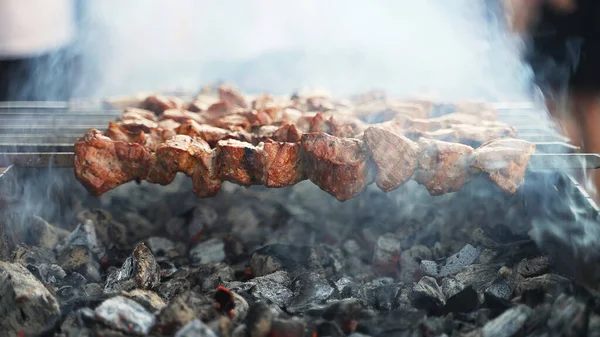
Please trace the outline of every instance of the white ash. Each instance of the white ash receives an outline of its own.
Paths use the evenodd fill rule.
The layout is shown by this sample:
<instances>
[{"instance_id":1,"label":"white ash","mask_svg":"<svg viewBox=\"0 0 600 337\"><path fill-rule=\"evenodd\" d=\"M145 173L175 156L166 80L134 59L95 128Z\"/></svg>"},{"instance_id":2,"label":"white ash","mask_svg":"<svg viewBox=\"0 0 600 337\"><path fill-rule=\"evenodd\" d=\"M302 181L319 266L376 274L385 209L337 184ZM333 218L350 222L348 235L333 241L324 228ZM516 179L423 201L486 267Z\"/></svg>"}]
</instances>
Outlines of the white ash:
<instances>
[{"instance_id":1,"label":"white ash","mask_svg":"<svg viewBox=\"0 0 600 337\"><path fill-rule=\"evenodd\" d=\"M225 253L225 246L222 240L217 238L211 238L211 239L201 242L196 245L190 250L189 255L192 262L194 265L205 264L215 262L220 262L224 260L226 256Z\"/></svg>"},{"instance_id":2,"label":"white ash","mask_svg":"<svg viewBox=\"0 0 600 337\"><path fill-rule=\"evenodd\" d=\"M59 254L65 249L72 246L82 246L86 247L97 256L104 256L104 248L99 244L96 233L95 227L93 221L88 219L82 223L77 226L65 240L65 243L56 247L57 251Z\"/></svg>"},{"instance_id":3,"label":"white ash","mask_svg":"<svg viewBox=\"0 0 600 337\"><path fill-rule=\"evenodd\" d=\"M132 300L122 296L116 296L105 301L95 309L95 316L107 325L118 330L128 333L133 333L139 335L148 335L155 323L155 316L146 310L143 306Z\"/></svg>"},{"instance_id":4,"label":"white ash","mask_svg":"<svg viewBox=\"0 0 600 337\"><path fill-rule=\"evenodd\" d=\"M425 275L437 277L442 277L458 273L462 268L471 264L475 261L481 252L481 248L476 248L469 244L467 244L457 253L439 262L426 260L421 261L421 270Z\"/></svg>"}]
</instances>

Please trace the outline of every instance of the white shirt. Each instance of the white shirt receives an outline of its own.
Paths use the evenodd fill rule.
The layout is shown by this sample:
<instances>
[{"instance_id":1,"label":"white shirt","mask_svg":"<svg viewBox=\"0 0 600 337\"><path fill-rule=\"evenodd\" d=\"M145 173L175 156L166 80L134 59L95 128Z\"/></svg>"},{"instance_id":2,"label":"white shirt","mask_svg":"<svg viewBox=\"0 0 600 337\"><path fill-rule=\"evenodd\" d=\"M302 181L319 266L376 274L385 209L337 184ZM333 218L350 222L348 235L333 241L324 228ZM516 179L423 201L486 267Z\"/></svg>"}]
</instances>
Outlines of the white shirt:
<instances>
[{"instance_id":1,"label":"white shirt","mask_svg":"<svg viewBox=\"0 0 600 337\"><path fill-rule=\"evenodd\" d=\"M54 50L64 46L73 40L75 33L75 5L73 0L0 0L0 59L26 57Z\"/></svg>"}]
</instances>

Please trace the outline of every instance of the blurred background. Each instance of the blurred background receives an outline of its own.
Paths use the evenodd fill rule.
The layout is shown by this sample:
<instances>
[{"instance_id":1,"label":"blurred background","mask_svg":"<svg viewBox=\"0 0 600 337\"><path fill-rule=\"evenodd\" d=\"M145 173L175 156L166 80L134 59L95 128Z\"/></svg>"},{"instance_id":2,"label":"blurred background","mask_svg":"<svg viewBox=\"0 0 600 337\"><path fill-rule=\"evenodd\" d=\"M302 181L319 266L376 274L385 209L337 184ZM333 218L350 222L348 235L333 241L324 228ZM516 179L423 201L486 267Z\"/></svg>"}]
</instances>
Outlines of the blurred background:
<instances>
[{"instance_id":1,"label":"blurred background","mask_svg":"<svg viewBox=\"0 0 600 337\"><path fill-rule=\"evenodd\" d=\"M337 95L346 95L372 89L383 89L396 96L425 95L447 99L474 98L492 100L525 100L532 92L530 71L520 61L517 52L520 44L505 33L499 1L476 0L362 1L356 0L300 1L253 0L205 1L115 0L91 1L69 0L0 0L0 100L67 100L74 97L103 97L149 91L181 89L195 90L207 82L223 81L235 83L240 89L249 93L267 92L286 94L303 87L324 88Z\"/></svg>"}]
</instances>

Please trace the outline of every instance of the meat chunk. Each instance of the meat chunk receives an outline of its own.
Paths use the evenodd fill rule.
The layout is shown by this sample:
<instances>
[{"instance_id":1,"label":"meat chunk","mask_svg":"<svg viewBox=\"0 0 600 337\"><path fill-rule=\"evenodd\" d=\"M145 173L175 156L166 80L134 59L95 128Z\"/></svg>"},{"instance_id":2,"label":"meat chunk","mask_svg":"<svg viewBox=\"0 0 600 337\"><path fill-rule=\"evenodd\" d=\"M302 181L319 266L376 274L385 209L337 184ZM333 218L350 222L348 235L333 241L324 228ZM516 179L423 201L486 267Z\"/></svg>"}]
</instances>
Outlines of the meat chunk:
<instances>
[{"instance_id":1,"label":"meat chunk","mask_svg":"<svg viewBox=\"0 0 600 337\"><path fill-rule=\"evenodd\" d=\"M274 133L272 139L276 141L291 142L295 143L300 141L302 136L302 132L293 124L284 124L278 128Z\"/></svg>"},{"instance_id":2,"label":"meat chunk","mask_svg":"<svg viewBox=\"0 0 600 337\"><path fill-rule=\"evenodd\" d=\"M420 152L415 173L415 180L426 187L430 195L439 195L458 191L468 179L469 175L469 161L473 152L473 148L466 145L446 142L421 138L418 142Z\"/></svg>"},{"instance_id":3,"label":"meat chunk","mask_svg":"<svg viewBox=\"0 0 600 337\"><path fill-rule=\"evenodd\" d=\"M109 124L105 134L105 136L115 141L120 141L130 143L137 143L142 145L146 145L147 137L145 133L141 131L136 131L134 132L127 129L121 125L111 121L109 121Z\"/></svg>"},{"instance_id":4,"label":"meat chunk","mask_svg":"<svg viewBox=\"0 0 600 337\"><path fill-rule=\"evenodd\" d=\"M124 109L124 112L119 119L119 120L123 120L132 119L142 118L154 121L156 121L156 117L154 113L151 111L143 109L135 108L127 107L129 108Z\"/></svg>"},{"instance_id":5,"label":"meat chunk","mask_svg":"<svg viewBox=\"0 0 600 337\"><path fill-rule=\"evenodd\" d=\"M198 137L204 140L212 147L216 146L217 142L221 140L227 139L231 135L230 131L220 128L204 124L199 124L193 120L189 120L183 123L182 123L180 127L176 130L178 134L185 135L192 137Z\"/></svg>"},{"instance_id":6,"label":"meat chunk","mask_svg":"<svg viewBox=\"0 0 600 337\"><path fill-rule=\"evenodd\" d=\"M325 118L322 113L318 112L309 122L309 132L318 132L329 133L330 129L329 124Z\"/></svg>"},{"instance_id":7,"label":"meat chunk","mask_svg":"<svg viewBox=\"0 0 600 337\"><path fill-rule=\"evenodd\" d=\"M165 111L160 115L160 119L163 120L169 119L177 122L182 123L190 119L195 121L198 123L205 123L206 121L204 117L197 113L180 109L170 109Z\"/></svg>"},{"instance_id":8,"label":"meat chunk","mask_svg":"<svg viewBox=\"0 0 600 337\"><path fill-rule=\"evenodd\" d=\"M152 129L158 127L158 124L154 121L143 118L139 118L133 119L132 118L120 121L119 124L125 129L131 132L148 132Z\"/></svg>"},{"instance_id":9,"label":"meat chunk","mask_svg":"<svg viewBox=\"0 0 600 337\"><path fill-rule=\"evenodd\" d=\"M516 130L514 128L506 126L479 126L471 125L457 124L450 127L456 134L459 143L475 146L479 146L482 144L495 139L504 138L512 138L517 136Z\"/></svg>"},{"instance_id":10,"label":"meat chunk","mask_svg":"<svg viewBox=\"0 0 600 337\"><path fill-rule=\"evenodd\" d=\"M303 150L304 168L306 176L315 184L341 201L350 199L361 193L371 183L373 178L370 166L368 152L363 141L356 139L335 137L324 133L307 133L302 136L301 145Z\"/></svg>"},{"instance_id":11,"label":"meat chunk","mask_svg":"<svg viewBox=\"0 0 600 337\"><path fill-rule=\"evenodd\" d=\"M250 126L259 126L268 125L272 124L272 119L271 117L266 111L262 110L251 110L243 113L243 116L245 116Z\"/></svg>"},{"instance_id":12,"label":"meat chunk","mask_svg":"<svg viewBox=\"0 0 600 337\"><path fill-rule=\"evenodd\" d=\"M523 184L526 170L531 156L536 150L536 145L523 140L513 139L497 139L485 143L480 147L475 150L473 159L471 166L477 171L482 171L488 174L490 179L503 190L507 193L511 195L515 194L519 187Z\"/></svg>"},{"instance_id":13,"label":"meat chunk","mask_svg":"<svg viewBox=\"0 0 600 337\"><path fill-rule=\"evenodd\" d=\"M175 130L181 126L181 123L178 122L172 119L166 119L162 120L157 123L158 127L164 130Z\"/></svg>"},{"instance_id":14,"label":"meat chunk","mask_svg":"<svg viewBox=\"0 0 600 337\"><path fill-rule=\"evenodd\" d=\"M220 86L219 89L219 97L221 101L229 102L240 107L244 108L248 108L248 105L243 95L236 90L232 87L228 86Z\"/></svg>"},{"instance_id":15,"label":"meat chunk","mask_svg":"<svg viewBox=\"0 0 600 337\"><path fill-rule=\"evenodd\" d=\"M255 142L257 142L257 143L266 141L268 139L273 139L275 132L279 130L281 128L280 127L273 125L264 125L266 126L262 126L256 131L256 135L254 138Z\"/></svg>"},{"instance_id":16,"label":"meat chunk","mask_svg":"<svg viewBox=\"0 0 600 337\"><path fill-rule=\"evenodd\" d=\"M228 114L228 115L221 117L213 124L217 127L233 131L241 131L239 130L249 131L251 124L246 116L239 114Z\"/></svg>"},{"instance_id":17,"label":"meat chunk","mask_svg":"<svg viewBox=\"0 0 600 337\"><path fill-rule=\"evenodd\" d=\"M379 188L386 192L392 191L407 182L413 175L416 166L419 149L416 143L404 137L384 129L376 127L368 127L364 133L364 140L368 147L374 162L378 168L378 177L376 183Z\"/></svg>"},{"instance_id":18,"label":"meat chunk","mask_svg":"<svg viewBox=\"0 0 600 337\"><path fill-rule=\"evenodd\" d=\"M162 113L166 110L173 109L179 109L183 107L183 101L176 97L169 97L161 95L152 95L148 97L141 103L140 108L148 110L153 112L158 115Z\"/></svg>"},{"instance_id":19,"label":"meat chunk","mask_svg":"<svg viewBox=\"0 0 600 337\"><path fill-rule=\"evenodd\" d=\"M289 186L293 185L303 180L303 166L301 160L300 146L296 143L279 142L267 140L263 145L265 156L265 178L264 185L268 187L276 187L274 188Z\"/></svg>"},{"instance_id":20,"label":"meat chunk","mask_svg":"<svg viewBox=\"0 0 600 337\"><path fill-rule=\"evenodd\" d=\"M247 186L252 185L263 184L265 180L265 155L264 150L260 147L256 147L249 143L231 139L218 141L216 149L217 153L218 173L221 179Z\"/></svg>"},{"instance_id":21,"label":"meat chunk","mask_svg":"<svg viewBox=\"0 0 600 337\"><path fill-rule=\"evenodd\" d=\"M103 135L100 131L92 129L76 142L74 149L74 167L76 177L92 195L98 196L120 185L133 180L142 180L146 178L148 171L154 160L154 156L145 146L135 143L128 143L120 141L115 141Z\"/></svg>"}]
</instances>

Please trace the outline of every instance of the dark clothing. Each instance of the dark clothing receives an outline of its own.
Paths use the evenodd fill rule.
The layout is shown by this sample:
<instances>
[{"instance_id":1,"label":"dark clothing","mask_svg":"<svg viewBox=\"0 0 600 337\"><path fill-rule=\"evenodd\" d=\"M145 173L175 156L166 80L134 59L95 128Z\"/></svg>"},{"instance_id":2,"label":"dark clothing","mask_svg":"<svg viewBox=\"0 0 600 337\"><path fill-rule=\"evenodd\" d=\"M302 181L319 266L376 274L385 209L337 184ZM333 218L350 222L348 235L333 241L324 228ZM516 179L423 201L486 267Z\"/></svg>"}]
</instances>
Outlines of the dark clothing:
<instances>
[{"instance_id":1,"label":"dark clothing","mask_svg":"<svg viewBox=\"0 0 600 337\"><path fill-rule=\"evenodd\" d=\"M583 91L600 91L600 1L594 0L577 0L577 11L570 13L561 13L555 10L548 5L543 6L539 20L532 32L526 55L526 61L531 65L537 84L545 91L557 92L566 90Z\"/></svg>"}]
</instances>

